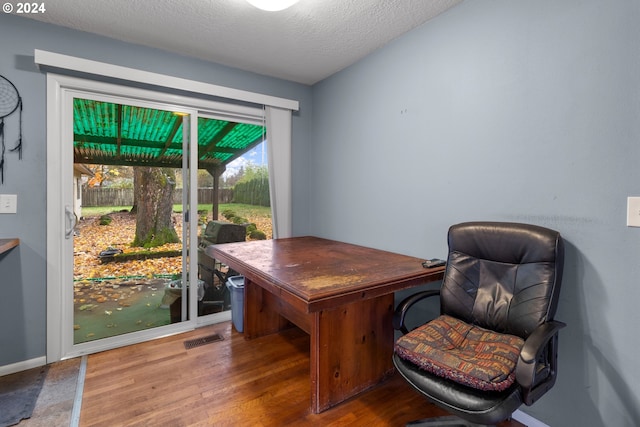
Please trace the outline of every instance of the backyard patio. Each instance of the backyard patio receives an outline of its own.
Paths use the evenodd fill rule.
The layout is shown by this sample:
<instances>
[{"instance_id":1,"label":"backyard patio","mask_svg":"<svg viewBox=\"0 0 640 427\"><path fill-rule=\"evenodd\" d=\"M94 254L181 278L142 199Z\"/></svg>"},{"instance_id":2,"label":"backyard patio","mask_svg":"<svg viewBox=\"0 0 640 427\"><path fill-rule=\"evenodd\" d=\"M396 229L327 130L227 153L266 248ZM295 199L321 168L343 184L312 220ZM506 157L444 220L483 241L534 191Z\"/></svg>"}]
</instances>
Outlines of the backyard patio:
<instances>
[{"instance_id":1,"label":"backyard patio","mask_svg":"<svg viewBox=\"0 0 640 427\"><path fill-rule=\"evenodd\" d=\"M74 239L74 342L79 343L164 325L171 323L170 304L175 300L171 291L165 292L169 284L180 277L182 270L182 256L166 256L178 254L182 249L182 243L174 243L148 249L150 257L137 257L142 248L131 247L135 231L136 218L125 209L108 213L109 221L100 221L104 214L99 213L88 215L79 221ZM269 209L228 205L238 210L240 214L271 238L272 229ZM115 262L99 255L106 249L141 259L129 259L123 262ZM182 214L173 212L173 221L178 235L182 237ZM211 220L210 215L200 218L203 224Z\"/></svg>"}]
</instances>

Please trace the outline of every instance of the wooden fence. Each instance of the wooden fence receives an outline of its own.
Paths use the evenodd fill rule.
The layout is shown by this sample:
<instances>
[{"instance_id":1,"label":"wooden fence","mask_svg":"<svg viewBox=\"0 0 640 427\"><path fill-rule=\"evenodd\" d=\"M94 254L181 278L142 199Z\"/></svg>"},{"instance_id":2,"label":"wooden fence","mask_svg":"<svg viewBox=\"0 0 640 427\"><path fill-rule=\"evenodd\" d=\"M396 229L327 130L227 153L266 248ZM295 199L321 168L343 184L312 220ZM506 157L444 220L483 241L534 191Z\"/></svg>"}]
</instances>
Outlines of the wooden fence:
<instances>
[{"instance_id":1,"label":"wooden fence","mask_svg":"<svg viewBox=\"0 0 640 427\"><path fill-rule=\"evenodd\" d=\"M108 188L92 187L90 188L83 188L82 193L82 206L87 207L114 206L133 206L133 188L126 188L122 189L116 188ZM198 202L201 204L213 204L213 188L198 188ZM233 196L233 189L219 189L218 203L231 203ZM176 189L174 192L174 204L179 204L182 202L181 198L182 189Z\"/></svg>"}]
</instances>

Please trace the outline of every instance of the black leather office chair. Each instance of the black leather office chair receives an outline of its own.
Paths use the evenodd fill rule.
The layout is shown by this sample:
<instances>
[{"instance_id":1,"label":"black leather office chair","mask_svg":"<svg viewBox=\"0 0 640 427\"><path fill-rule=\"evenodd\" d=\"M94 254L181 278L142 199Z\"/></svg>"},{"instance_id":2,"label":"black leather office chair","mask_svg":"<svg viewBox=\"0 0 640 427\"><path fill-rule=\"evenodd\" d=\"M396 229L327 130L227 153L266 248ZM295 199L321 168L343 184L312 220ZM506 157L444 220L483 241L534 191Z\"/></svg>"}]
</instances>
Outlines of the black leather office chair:
<instances>
[{"instance_id":1,"label":"black leather office chair","mask_svg":"<svg viewBox=\"0 0 640 427\"><path fill-rule=\"evenodd\" d=\"M416 389L434 403L455 416L438 419L417 421L408 425L478 425L495 424L509 418L521 404L531 405L554 385L556 377L558 331L566 325L554 320L562 278L564 258L563 240L558 232L534 225L490 222L472 222L451 226L448 235L449 250L446 269L441 289L421 292L407 298L399 304L394 315L394 327L404 333L395 344L393 361L400 374ZM410 332L405 325L406 311L421 299L440 295L440 316Z\"/></svg>"}]
</instances>

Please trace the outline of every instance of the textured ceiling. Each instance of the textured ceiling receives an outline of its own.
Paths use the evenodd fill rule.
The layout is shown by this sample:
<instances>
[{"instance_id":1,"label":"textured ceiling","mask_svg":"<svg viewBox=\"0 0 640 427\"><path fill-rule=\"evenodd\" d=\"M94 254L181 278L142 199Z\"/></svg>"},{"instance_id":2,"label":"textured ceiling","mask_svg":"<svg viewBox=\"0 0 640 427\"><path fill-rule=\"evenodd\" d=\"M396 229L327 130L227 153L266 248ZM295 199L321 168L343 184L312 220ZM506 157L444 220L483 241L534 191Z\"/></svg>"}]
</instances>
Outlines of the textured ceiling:
<instances>
[{"instance_id":1,"label":"textured ceiling","mask_svg":"<svg viewBox=\"0 0 640 427\"><path fill-rule=\"evenodd\" d=\"M289 9L279 12L264 12L253 7L244 0L54 0L46 2L46 13L21 16L182 54L261 74L306 84L313 84L347 67L388 42L461 2L463 0L301 0Z\"/></svg>"}]
</instances>

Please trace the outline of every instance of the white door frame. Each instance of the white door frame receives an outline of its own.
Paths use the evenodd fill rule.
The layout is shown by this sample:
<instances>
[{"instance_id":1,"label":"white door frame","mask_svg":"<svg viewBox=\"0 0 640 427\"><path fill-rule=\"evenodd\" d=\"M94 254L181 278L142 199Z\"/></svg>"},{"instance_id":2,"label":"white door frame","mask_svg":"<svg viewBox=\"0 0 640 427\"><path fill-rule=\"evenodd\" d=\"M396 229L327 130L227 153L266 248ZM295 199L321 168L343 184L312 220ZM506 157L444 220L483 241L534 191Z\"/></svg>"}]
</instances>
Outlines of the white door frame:
<instances>
[{"instance_id":1,"label":"white door frame","mask_svg":"<svg viewBox=\"0 0 640 427\"><path fill-rule=\"evenodd\" d=\"M197 316L196 292L191 292L190 312L188 321L77 345L73 345L73 289L70 285L73 279L73 254L72 239L65 239L65 231L73 227L65 216L65 204L73 203L71 182L72 178L73 157L70 143L73 139L72 118L72 99L77 96L90 98L111 99L115 102L190 113L191 133L191 146L197 145L197 118L199 114L214 115L245 123L264 124L264 109L216 102L67 76L48 73L47 78L47 324L47 363L148 340L192 329L199 325L214 323L230 319L230 312L225 312L201 317ZM198 254L197 239L192 239L188 242L190 254ZM197 206L197 185L191 185L190 190L190 200ZM190 277L197 277L197 262L192 262L189 268ZM190 165L197 165L197 150L190 150ZM197 236L197 221L190 221L190 236ZM191 167L191 182L197 182L197 167Z\"/></svg>"}]
</instances>

